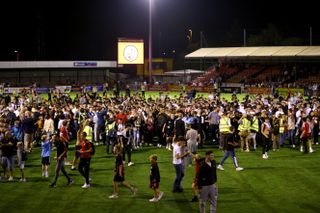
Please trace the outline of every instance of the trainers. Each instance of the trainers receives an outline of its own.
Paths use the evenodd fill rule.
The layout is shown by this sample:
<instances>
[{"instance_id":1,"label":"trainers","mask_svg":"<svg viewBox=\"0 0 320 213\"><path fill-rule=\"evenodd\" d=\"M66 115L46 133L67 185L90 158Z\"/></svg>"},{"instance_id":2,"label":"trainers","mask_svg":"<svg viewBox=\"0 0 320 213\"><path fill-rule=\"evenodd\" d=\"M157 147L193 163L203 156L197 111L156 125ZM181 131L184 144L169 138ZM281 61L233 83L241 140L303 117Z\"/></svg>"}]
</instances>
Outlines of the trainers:
<instances>
[{"instance_id":1,"label":"trainers","mask_svg":"<svg viewBox=\"0 0 320 213\"><path fill-rule=\"evenodd\" d=\"M51 188L55 188L56 187L56 183L52 183L48 186Z\"/></svg>"},{"instance_id":2,"label":"trainers","mask_svg":"<svg viewBox=\"0 0 320 213\"><path fill-rule=\"evenodd\" d=\"M11 175L8 179L8 181L13 181L13 177Z\"/></svg>"},{"instance_id":3,"label":"trainers","mask_svg":"<svg viewBox=\"0 0 320 213\"><path fill-rule=\"evenodd\" d=\"M136 196L138 189L134 187L132 189L132 196Z\"/></svg>"},{"instance_id":4,"label":"trainers","mask_svg":"<svg viewBox=\"0 0 320 213\"><path fill-rule=\"evenodd\" d=\"M69 180L67 185L71 185L74 184L74 181L71 179Z\"/></svg>"},{"instance_id":5,"label":"trainers","mask_svg":"<svg viewBox=\"0 0 320 213\"><path fill-rule=\"evenodd\" d=\"M131 166L135 164L132 162L130 162L129 161L128 166Z\"/></svg>"},{"instance_id":6,"label":"trainers","mask_svg":"<svg viewBox=\"0 0 320 213\"><path fill-rule=\"evenodd\" d=\"M161 200L162 196L163 198L164 192L160 191L159 194L157 201L158 199L158 201Z\"/></svg>"},{"instance_id":7,"label":"trainers","mask_svg":"<svg viewBox=\"0 0 320 213\"><path fill-rule=\"evenodd\" d=\"M154 197L148 201L152 202L158 202L158 199Z\"/></svg>"},{"instance_id":8,"label":"trainers","mask_svg":"<svg viewBox=\"0 0 320 213\"><path fill-rule=\"evenodd\" d=\"M22 178L18 180L20 181L18 182L26 182L26 178Z\"/></svg>"},{"instance_id":9,"label":"trainers","mask_svg":"<svg viewBox=\"0 0 320 213\"><path fill-rule=\"evenodd\" d=\"M86 183L80 188L87 189L85 188L90 188L90 184L86 184Z\"/></svg>"},{"instance_id":10,"label":"trainers","mask_svg":"<svg viewBox=\"0 0 320 213\"><path fill-rule=\"evenodd\" d=\"M71 170L76 170L76 167L72 165L71 168Z\"/></svg>"},{"instance_id":11,"label":"trainers","mask_svg":"<svg viewBox=\"0 0 320 213\"><path fill-rule=\"evenodd\" d=\"M223 172L224 168L219 164L217 167L217 169L222 170Z\"/></svg>"},{"instance_id":12,"label":"trainers","mask_svg":"<svg viewBox=\"0 0 320 213\"><path fill-rule=\"evenodd\" d=\"M315 151L312 149L313 148L309 149L309 153L313 153Z\"/></svg>"},{"instance_id":13,"label":"trainers","mask_svg":"<svg viewBox=\"0 0 320 213\"><path fill-rule=\"evenodd\" d=\"M238 167L237 166L236 171L242 171L244 169L242 167Z\"/></svg>"},{"instance_id":14,"label":"trainers","mask_svg":"<svg viewBox=\"0 0 320 213\"><path fill-rule=\"evenodd\" d=\"M118 195L117 194L113 194L108 197L111 199L117 199L118 197Z\"/></svg>"},{"instance_id":15,"label":"trainers","mask_svg":"<svg viewBox=\"0 0 320 213\"><path fill-rule=\"evenodd\" d=\"M264 159L268 159L267 155L265 154L263 154L262 157Z\"/></svg>"},{"instance_id":16,"label":"trainers","mask_svg":"<svg viewBox=\"0 0 320 213\"><path fill-rule=\"evenodd\" d=\"M295 148L296 147L294 143L292 146L292 148Z\"/></svg>"},{"instance_id":17,"label":"trainers","mask_svg":"<svg viewBox=\"0 0 320 213\"><path fill-rule=\"evenodd\" d=\"M192 202L198 202L199 200L197 196L194 196L191 201Z\"/></svg>"}]
</instances>

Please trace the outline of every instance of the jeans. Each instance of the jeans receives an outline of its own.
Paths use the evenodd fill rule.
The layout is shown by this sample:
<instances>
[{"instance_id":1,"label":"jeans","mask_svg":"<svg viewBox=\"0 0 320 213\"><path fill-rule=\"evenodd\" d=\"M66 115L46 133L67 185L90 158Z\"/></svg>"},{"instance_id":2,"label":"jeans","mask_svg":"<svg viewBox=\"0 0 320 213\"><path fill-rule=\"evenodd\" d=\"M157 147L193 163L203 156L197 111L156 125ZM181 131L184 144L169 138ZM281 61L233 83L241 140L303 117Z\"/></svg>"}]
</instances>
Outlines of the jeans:
<instances>
[{"instance_id":1,"label":"jeans","mask_svg":"<svg viewBox=\"0 0 320 213\"><path fill-rule=\"evenodd\" d=\"M62 171L62 172L64 175L68 180L69 183L71 179L70 177L65 170L64 163L64 158L62 157L59 161L58 159L55 170L55 175L54 179L53 184L56 184L57 180L59 176L60 171Z\"/></svg>"},{"instance_id":2,"label":"jeans","mask_svg":"<svg viewBox=\"0 0 320 213\"><path fill-rule=\"evenodd\" d=\"M238 165L234 150L227 150L224 155L224 156L220 162L221 167L223 165L225 160L231 155L231 156L233 160L233 162L236 168L238 167Z\"/></svg>"},{"instance_id":3,"label":"jeans","mask_svg":"<svg viewBox=\"0 0 320 213\"><path fill-rule=\"evenodd\" d=\"M174 182L173 191L176 192L182 190L181 183L184 176L183 165L184 164L174 164L175 169L176 173L176 177Z\"/></svg>"}]
</instances>

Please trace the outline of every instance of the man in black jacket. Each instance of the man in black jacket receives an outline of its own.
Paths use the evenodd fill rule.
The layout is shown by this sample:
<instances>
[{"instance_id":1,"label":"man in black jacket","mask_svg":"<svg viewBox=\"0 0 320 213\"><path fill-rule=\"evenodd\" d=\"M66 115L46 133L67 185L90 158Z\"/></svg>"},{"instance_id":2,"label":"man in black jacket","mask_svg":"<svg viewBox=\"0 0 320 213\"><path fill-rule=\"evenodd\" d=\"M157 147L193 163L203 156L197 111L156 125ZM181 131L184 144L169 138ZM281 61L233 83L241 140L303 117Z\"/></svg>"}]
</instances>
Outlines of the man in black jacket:
<instances>
[{"instance_id":1,"label":"man in black jacket","mask_svg":"<svg viewBox=\"0 0 320 213\"><path fill-rule=\"evenodd\" d=\"M210 211L211 213L215 213L216 212L216 208L218 191L216 183L217 182L216 167L216 163L214 159L214 155L212 151L207 151L206 154L205 161L201 164L200 169L198 175L198 187L200 190L200 213L204 213L205 211L206 203L209 198L210 206Z\"/></svg>"}]
</instances>

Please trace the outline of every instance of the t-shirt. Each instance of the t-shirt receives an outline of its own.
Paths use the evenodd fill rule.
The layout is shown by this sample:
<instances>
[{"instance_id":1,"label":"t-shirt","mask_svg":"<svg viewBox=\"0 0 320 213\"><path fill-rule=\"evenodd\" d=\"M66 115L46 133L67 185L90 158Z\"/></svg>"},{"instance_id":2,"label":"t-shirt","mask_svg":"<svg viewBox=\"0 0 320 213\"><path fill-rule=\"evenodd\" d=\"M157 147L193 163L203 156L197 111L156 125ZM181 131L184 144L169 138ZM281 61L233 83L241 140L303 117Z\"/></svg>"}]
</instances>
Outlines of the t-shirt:
<instances>
[{"instance_id":1,"label":"t-shirt","mask_svg":"<svg viewBox=\"0 0 320 213\"><path fill-rule=\"evenodd\" d=\"M79 150L84 151L86 151L90 149L91 147L92 149L92 144L88 141L82 141L81 144L81 149ZM91 157L91 152L87 152L83 153L80 153L80 158L90 159Z\"/></svg>"},{"instance_id":2,"label":"t-shirt","mask_svg":"<svg viewBox=\"0 0 320 213\"><path fill-rule=\"evenodd\" d=\"M151 164L150 173L150 181L154 181L154 180L158 182L160 182L160 174L159 169L157 163L153 164Z\"/></svg>"},{"instance_id":3,"label":"t-shirt","mask_svg":"<svg viewBox=\"0 0 320 213\"><path fill-rule=\"evenodd\" d=\"M57 157L59 157L66 149L66 151L62 157L66 157L67 152L67 148L66 143L62 141L58 141L57 143L56 141L57 153Z\"/></svg>"},{"instance_id":4,"label":"t-shirt","mask_svg":"<svg viewBox=\"0 0 320 213\"><path fill-rule=\"evenodd\" d=\"M181 148L178 144L177 146L177 143L175 143L171 146L173 146L173 164L181 164L182 162L181 158L176 158L177 155L180 155L181 157Z\"/></svg>"},{"instance_id":5,"label":"t-shirt","mask_svg":"<svg viewBox=\"0 0 320 213\"><path fill-rule=\"evenodd\" d=\"M121 165L122 167L123 172L122 176L124 176L124 169L123 162L121 154L119 154L116 156L115 167L115 171L118 175L119 173L119 169Z\"/></svg>"},{"instance_id":6,"label":"t-shirt","mask_svg":"<svg viewBox=\"0 0 320 213\"><path fill-rule=\"evenodd\" d=\"M51 144L49 140L42 142L41 145L41 151L42 149L41 156L44 157L49 157L51 152Z\"/></svg>"},{"instance_id":7,"label":"t-shirt","mask_svg":"<svg viewBox=\"0 0 320 213\"><path fill-rule=\"evenodd\" d=\"M65 140L65 142L69 141L69 134L67 128L64 126L63 125L60 129L60 138L63 140Z\"/></svg>"}]
</instances>

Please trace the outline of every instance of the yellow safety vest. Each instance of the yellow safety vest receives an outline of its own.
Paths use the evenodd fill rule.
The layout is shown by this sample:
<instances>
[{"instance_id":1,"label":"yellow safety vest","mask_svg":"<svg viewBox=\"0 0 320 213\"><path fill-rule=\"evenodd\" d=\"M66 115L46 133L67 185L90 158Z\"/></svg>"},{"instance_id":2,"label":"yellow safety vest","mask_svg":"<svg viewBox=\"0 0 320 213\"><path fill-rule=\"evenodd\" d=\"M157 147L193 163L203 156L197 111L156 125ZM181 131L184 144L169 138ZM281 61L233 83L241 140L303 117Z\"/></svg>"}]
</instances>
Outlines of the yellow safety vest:
<instances>
[{"instance_id":1,"label":"yellow safety vest","mask_svg":"<svg viewBox=\"0 0 320 213\"><path fill-rule=\"evenodd\" d=\"M225 133L230 132L229 120L231 120L227 117L222 117L220 121L219 128L221 133Z\"/></svg>"},{"instance_id":2,"label":"yellow safety vest","mask_svg":"<svg viewBox=\"0 0 320 213\"><path fill-rule=\"evenodd\" d=\"M251 125L250 129L255 131L258 132L259 130L259 120L256 116L254 119L253 117L253 123Z\"/></svg>"},{"instance_id":3,"label":"yellow safety vest","mask_svg":"<svg viewBox=\"0 0 320 213\"><path fill-rule=\"evenodd\" d=\"M243 118L245 119L242 119L242 124L239 125L239 131L249 131L250 129L250 122L247 118Z\"/></svg>"},{"instance_id":4,"label":"yellow safety vest","mask_svg":"<svg viewBox=\"0 0 320 213\"><path fill-rule=\"evenodd\" d=\"M87 136L86 139L92 142L92 127L88 126L85 126L84 130L82 131L86 132Z\"/></svg>"}]
</instances>

